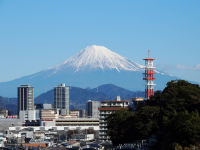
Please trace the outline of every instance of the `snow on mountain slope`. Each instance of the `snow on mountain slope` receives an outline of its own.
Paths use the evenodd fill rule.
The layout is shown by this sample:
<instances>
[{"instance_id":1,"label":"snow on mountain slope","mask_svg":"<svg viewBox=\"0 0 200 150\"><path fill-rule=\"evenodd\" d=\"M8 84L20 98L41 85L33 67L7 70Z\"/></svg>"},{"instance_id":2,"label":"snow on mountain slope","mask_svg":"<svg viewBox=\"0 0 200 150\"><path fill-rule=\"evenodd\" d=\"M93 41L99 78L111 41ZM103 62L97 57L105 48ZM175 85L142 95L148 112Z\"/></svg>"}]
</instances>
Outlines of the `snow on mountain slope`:
<instances>
[{"instance_id":1,"label":"snow on mountain slope","mask_svg":"<svg viewBox=\"0 0 200 150\"><path fill-rule=\"evenodd\" d=\"M70 67L72 68L77 72L81 70L88 69L103 69L101 70L108 69L112 70L114 69L118 71L119 73L121 70L128 71L139 71L143 69L145 67L133 61L121 56L118 54L113 52L107 48L103 46L91 45L93 46L87 46L87 47L68 59L63 63L52 68L51 69L59 70L65 67Z\"/></svg>"}]
</instances>

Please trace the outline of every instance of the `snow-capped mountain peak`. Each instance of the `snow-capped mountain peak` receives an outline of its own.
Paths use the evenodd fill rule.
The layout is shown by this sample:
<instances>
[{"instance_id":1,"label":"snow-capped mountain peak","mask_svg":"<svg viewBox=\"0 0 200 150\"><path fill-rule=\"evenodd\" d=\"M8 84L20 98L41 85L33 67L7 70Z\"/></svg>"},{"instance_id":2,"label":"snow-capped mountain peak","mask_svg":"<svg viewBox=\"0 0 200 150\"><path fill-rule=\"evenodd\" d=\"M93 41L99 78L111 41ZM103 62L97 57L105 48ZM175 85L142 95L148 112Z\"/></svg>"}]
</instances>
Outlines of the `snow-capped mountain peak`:
<instances>
[{"instance_id":1,"label":"snow-capped mountain peak","mask_svg":"<svg viewBox=\"0 0 200 150\"><path fill-rule=\"evenodd\" d=\"M105 84L114 84L123 88L136 91L140 90L144 90L144 86L143 75L144 69L142 65L138 64L131 60L121 56L113 52L107 48L103 46L98 46L95 45L87 47L68 59L61 64L36 73L7 82L0 83L0 95L5 96L16 97L16 87L23 84L30 84L35 87L35 92L34 92L37 96L43 92L51 89L56 86L60 83L65 83L69 86L70 85L77 87L85 88L87 87L94 88L100 85ZM171 80L175 80L176 78L163 74L157 72L156 77L156 82L158 83L155 90L162 90L165 86L167 82Z\"/></svg>"},{"instance_id":2,"label":"snow-capped mountain peak","mask_svg":"<svg viewBox=\"0 0 200 150\"><path fill-rule=\"evenodd\" d=\"M58 70L64 67L72 67L76 72L81 70L88 69L103 69L101 70L110 69L110 70L114 69L120 72L120 70L133 71L138 71L145 67L133 61L119 55L120 54L115 53L107 48L103 46L91 45L93 46L87 46L87 47L68 59L61 64L56 66L54 69Z\"/></svg>"}]
</instances>

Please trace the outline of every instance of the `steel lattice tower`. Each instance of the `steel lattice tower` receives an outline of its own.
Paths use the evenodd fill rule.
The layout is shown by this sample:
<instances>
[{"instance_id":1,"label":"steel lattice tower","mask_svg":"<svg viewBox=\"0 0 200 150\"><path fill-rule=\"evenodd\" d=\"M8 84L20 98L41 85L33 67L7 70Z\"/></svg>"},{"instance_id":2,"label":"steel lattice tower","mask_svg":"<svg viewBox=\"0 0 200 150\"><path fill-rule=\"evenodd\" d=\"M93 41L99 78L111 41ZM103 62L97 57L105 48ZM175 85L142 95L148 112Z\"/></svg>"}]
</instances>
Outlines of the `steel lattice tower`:
<instances>
[{"instance_id":1,"label":"steel lattice tower","mask_svg":"<svg viewBox=\"0 0 200 150\"><path fill-rule=\"evenodd\" d=\"M148 58L144 59L145 61L145 71L143 80L145 80L145 98L148 99L149 99L151 95L154 95L154 88L155 84L154 83L155 78L154 77L155 72L154 71L155 67L153 65L153 61L156 59L150 58L150 50L148 50Z\"/></svg>"}]
</instances>

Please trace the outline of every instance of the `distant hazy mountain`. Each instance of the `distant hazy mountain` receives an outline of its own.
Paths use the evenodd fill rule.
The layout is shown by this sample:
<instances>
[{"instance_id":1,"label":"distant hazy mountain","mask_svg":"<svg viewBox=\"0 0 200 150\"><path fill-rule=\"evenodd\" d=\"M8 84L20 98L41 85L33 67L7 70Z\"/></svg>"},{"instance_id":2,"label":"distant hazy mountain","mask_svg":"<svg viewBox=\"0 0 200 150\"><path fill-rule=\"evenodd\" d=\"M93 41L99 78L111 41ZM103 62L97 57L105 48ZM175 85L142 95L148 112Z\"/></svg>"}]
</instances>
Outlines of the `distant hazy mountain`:
<instances>
[{"instance_id":1,"label":"distant hazy mountain","mask_svg":"<svg viewBox=\"0 0 200 150\"><path fill-rule=\"evenodd\" d=\"M144 92L133 92L117 86L110 84L106 84L93 89L84 89L76 87L71 87L70 90L70 105L76 108L83 108L88 100L100 101L105 100L116 100L116 96L120 96L122 100L131 100L132 97L139 97L144 96ZM51 90L47 92L42 94L35 99L35 103L52 103L53 105L53 90Z\"/></svg>"},{"instance_id":2,"label":"distant hazy mountain","mask_svg":"<svg viewBox=\"0 0 200 150\"><path fill-rule=\"evenodd\" d=\"M144 92L138 91L139 92L135 92L122 88L112 84L103 84L105 85L98 86L98 87L91 90L91 91L103 93L108 96L113 97L120 96L124 99L132 97L139 97L143 96L144 98Z\"/></svg>"},{"instance_id":3,"label":"distant hazy mountain","mask_svg":"<svg viewBox=\"0 0 200 150\"><path fill-rule=\"evenodd\" d=\"M137 63L132 60L128 59L117 54L106 48L107 47L92 45L94 46L89 46L79 52L62 63L46 70L27 76L14 80L8 82L4 82L0 83L0 95L8 97L17 97L17 87L23 84L29 84L35 87L35 97L51 89L61 83L65 83L72 86L84 88L88 87L93 88L103 84L114 84L123 88L128 89L134 91L144 91L144 81L142 80L143 76L144 66ZM157 80L154 82L158 85L155 88L156 90L164 88L167 82L176 78L157 72L156 76ZM134 57L134 52L129 55Z\"/></svg>"},{"instance_id":4,"label":"distant hazy mountain","mask_svg":"<svg viewBox=\"0 0 200 150\"><path fill-rule=\"evenodd\" d=\"M13 98L1 97L0 95L0 110L6 109L9 110L9 114L13 114L11 115L16 114L17 114L17 98Z\"/></svg>"},{"instance_id":5,"label":"distant hazy mountain","mask_svg":"<svg viewBox=\"0 0 200 150\"><path fill-rule=\"evenodd\" d=\"M84 89L76 87L71 87L70 90L70 105L76 106L78 107L84 105L85 105L86 101L89 100L94 100L96 101L105 100L109 98L104 94L102 93L97 93L92 91L89 89ZM35 99L35 103L52 103L53 105L53 98L54 100L53 93L53 89L49 91L40 95Z\"/></svg>"}]
</instances>

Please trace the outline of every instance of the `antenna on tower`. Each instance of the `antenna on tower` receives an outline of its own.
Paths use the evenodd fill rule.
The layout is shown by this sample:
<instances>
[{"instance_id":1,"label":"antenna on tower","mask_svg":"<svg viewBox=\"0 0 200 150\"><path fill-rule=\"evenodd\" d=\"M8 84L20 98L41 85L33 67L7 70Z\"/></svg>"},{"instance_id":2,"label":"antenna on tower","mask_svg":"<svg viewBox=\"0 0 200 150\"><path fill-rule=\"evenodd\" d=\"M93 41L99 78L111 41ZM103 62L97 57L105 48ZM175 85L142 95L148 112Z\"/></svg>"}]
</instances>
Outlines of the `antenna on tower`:
<instances>
[{"instance_id":1,"label":"antenna on tower","mask_svg":"<svg viewBox=\"0 0 200 150\"><path fill-rule=\"evenodd\" d=\"M148 49L148 58L150 58L150 49Z\"/></svg>"},{"instance_id":2,"label":"antenna on tower","mask_svg":"<svg viewBox=\"0 0 200 150\"><path fill-rule=\"evenodd\" d=\"M71 83L69 83L69 89L71 89Z\"/></svg>"}]
</instances>

